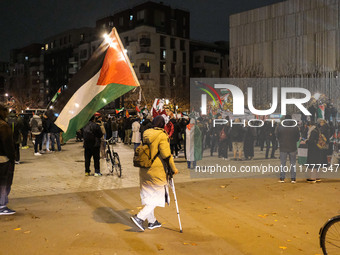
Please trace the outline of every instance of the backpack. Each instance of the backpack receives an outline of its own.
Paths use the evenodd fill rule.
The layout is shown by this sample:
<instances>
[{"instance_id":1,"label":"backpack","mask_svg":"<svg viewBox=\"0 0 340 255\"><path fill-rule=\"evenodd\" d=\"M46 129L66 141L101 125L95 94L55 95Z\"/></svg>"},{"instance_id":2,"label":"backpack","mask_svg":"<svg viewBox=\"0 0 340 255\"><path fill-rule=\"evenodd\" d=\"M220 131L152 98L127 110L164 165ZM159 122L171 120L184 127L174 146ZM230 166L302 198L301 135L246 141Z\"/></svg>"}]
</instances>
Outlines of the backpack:
<instances>
[{"instance_id":1,"label":"backpack","mask_svg":"<svg viewBox=\"0 0 340 255\"><path fill-rule=\"evenodd\" d=\"M151 151L150 150L149 145L145 144L141 144L136 148L133 159L133 165L136 167L147 168L151 167L152 164L158 155L160 153L158 152L153 159L151 159L151 154L150 156Z\"/></svg>"},{"instance_id":2,"label":"backpack","mask_svg":"<svg viewBox=\"0 0 340 255\"><path fill-rule=\"evenodd\" d=\"M320 149L328 149L327 140L327 138L322 134L320 130L318 130L319 134L317 143L317 147Z\"/></svg>"},{"instance_id":3,"label":"backpack","mask_svg":"<svg viewBox=\"0 0 340 255\"><path fill-rule=\"evenodd\" d=\"M223 127L219 135L219 140L221 141L227 138L227 136L225 132L224 127Z\"/></svg>"}]
</instances>

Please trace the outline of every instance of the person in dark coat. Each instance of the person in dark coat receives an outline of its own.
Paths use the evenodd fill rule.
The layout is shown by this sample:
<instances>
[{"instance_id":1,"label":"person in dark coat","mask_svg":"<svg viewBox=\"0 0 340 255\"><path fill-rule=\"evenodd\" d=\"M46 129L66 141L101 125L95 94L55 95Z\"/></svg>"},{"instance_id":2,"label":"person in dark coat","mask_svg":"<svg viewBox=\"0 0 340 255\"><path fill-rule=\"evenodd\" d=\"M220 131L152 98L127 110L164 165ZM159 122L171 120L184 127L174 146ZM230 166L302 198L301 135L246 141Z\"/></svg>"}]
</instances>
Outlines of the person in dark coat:
<instances>
[{"instance_id":1,"label":"person in dark coat","mask_svg":"<svg viewBox=\"0 0 340 255\"><path fill-rule=\"evenodd\" d=\"M15 163L18 164L20 163L20 151L21 135L21 131L23 126L22 119L18 117L15 110L14 110L12 111L11 111L8 117L8 121L7 121L10 127L12 132L14 145L15 149Z\"/></svg>"},{"instance_id":2,"label":"person in dark coat","mask_svg":"<svg viewBox=\"0 0 340 255\"><path fill-rule=\"evenodd\" d=\"M0 215L10 215L15 213L15 211L7 207L8 201L8 196L11 190L13 180L14 170L15 152L13 138L11 129L5 120L8 114L7 108L4 105L0 104Z\"/></svg>"},{"instance_id":3,"label":"person in dark coat","mask_svg":"<svg viewBox=\"0 0 340 255\"><path fill-rule=\"evenodd\" d=\"M55 151L55 142L57 145L57 150L60 151L61 151L60 134L61 131L62 133L62 130L52 122L50 126L50 131L51 149L53 151Z\"/></svg>"},{"instance_id":4,"label":"person in dark coat","mask_svg":"<svg viewBox=\"0 0 340 255\"><path fill-rule=\"evenodd\" d=\"M254 145L256 134L256 128L254 127L247 126L245 129L244 149L244 156L246 160L249 159L253 159L254 155Z\"/></svg>"},{"instance_id":5,"label":"person in dark coat","mask_svg":"<svg viewBox=\"0 0 340 255\"><path fill-rule=\"evenodd\" d=\"M319 134L322 133L322 129L326 138L327 136L327 130L323 127L326 121L322 119L318 119L318 123L317 125L313 125L309 128L307 141L306 139L308 148L307 161L308 167L310 171L310 178L307 179L307 182L311 183L315 183L317 181L315 180L320 180L317 171L314 169L316 164L328 164L326 152L328 151L324 149L320 149L317 145L319 140Z\"/></svg>"},{"instance_id":6,"label":"person in dark coat","mask_svg":"<svg viewBox=\"0 0 340 255\"><path fill-rule=\"evenodd\" d=\"M175 157L173 158L178 158L178 156L179 146L178 146L180 138L180 128L175 118L173 117L169 120L172 122L174 129L174 131L171 137L170 138L170 142L171 154Z\"/></svg>"},{"instance_id":7,"label":"person in dark coat","mask_svg":"<svg viewBox=\"0 0 340 255\"><path fill-rule=\"evenodd\" d=\"M264 125L265 139L266 147L266 151L265 158L268 159L269 155L270 147L272 147L271 153L271 157L269 158L276 158L275 156L275 152L277 147L277 143L275 133L275 128L276 122L274 126L272 126L272 123L268 121L266 121Z\"/></svg>"},{"instance_id":8,"label":"person in dark coat","mask_svg":"<svg viewBox=\"0 0 340 255\"><path fill-rule=\"evenodd\" d=\"M101 128L95 121L95 116L93 116L85 127L83 128L84 144L85 169L85 173L86 177L91 175L90 166L91 161L91 157L93 157L95 170L95 176L101 176L100 169L100 153L101 139L103 135Z\"/></svg>"},{"instance_id":9,"label":"person in dark coat","mask_svg":"<svg viewBox=\"0 0 340 255\"><path fill-rule=\"evenodd\" d=\"M280 147L280 157L281 165L280 174L280 178L279 182L284 182L285 178L285 170L290 168L291 172L291 183L296 183L296 165L297 147L297 143L300 138L300 134L299 129L296 125L294 128L295 121L286 121L284 126L280 125L275 129L277 139L278 139ZM288 120L292 119L292 115L286 115L284 119ZM289 156L290 166L286 167L287 156Z\"/></svg>"},{"instance_id":10,"label":"person in dark coat","mask_svg":"<svg viewBox=\"0 0 340 255\"><path fill-rule=\"evenodd\" d=\"M28 134L30 130L29 119L30 121L29 115L26 115L26 114L22 116L22 121L23 125L21 130L22 138L22 149L27 149L30 147L27 145L28 135Z\"/></svg>"},{"instance_id":11,"label":"person in dark coat","mask_svg":"<svg viewBox=\"0 0 340 255\"><path fill-rule=\"evenodd\" d=\"M218 149L218 157L223 159L226 160L228 159L228 150L230 139L230 128L229 121L228 123L221 126L221 130L219 134Z\"/></svg>"}]
</instances>

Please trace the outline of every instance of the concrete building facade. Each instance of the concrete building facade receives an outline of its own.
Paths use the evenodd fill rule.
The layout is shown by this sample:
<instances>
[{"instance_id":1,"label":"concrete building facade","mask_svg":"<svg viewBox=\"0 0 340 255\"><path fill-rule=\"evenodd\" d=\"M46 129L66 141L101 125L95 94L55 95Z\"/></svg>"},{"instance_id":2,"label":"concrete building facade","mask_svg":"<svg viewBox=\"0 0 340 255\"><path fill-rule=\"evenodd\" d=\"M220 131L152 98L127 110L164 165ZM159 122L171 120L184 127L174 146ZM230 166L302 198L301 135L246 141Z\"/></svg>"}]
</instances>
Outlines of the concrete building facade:
<instances>
[{"instance_id":1,"label":"concrete building facade","mask_svg":"<svg viewBox=\"0 0 340 255\"><path fill-rule=\"evenodd\" d=\"M250 77L301 78L323 78L317 82L313 82L306 85L312 94L317 92L323 94L334 103L338 101L340 90L338 81L340 66L340 2L336 0L288 0L279 3L236 14L230 16L230 76L244 78ZM303 81L295 79L294 84L283 84L279 86L293 86L297 87L305 86ZM269 92L267 86L265 90L258 88L258 97Z\"/></svg>"}]
</instances>

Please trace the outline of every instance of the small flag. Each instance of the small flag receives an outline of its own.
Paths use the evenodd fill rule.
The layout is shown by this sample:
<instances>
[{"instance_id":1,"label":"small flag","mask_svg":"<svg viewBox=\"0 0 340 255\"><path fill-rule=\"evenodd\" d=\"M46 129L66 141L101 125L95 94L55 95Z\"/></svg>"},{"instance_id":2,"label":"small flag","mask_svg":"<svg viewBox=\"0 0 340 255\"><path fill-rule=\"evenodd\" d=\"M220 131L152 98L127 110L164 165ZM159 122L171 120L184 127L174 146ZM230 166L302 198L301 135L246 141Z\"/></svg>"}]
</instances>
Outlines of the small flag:
<instances>
[{"instance_id":1,"label":"small flag","mask_svg":"<svg viewBox=\"0 0 340 255\"><path fill-rule=\"evenodd\" d=\"M126 110L126 118L129 118L130 116L128 110Z\"/></svg>"},{"instance_id":2,"label":"small flag","mask_svg":"<svg viewBox=\"0 0 340 255\"><path fill-rule=\"evenodd\" d=\"M187 161L194 161L201 160L202 158L202 133L200 129L197 125L193 124L188 124L186 128L186 153Z\"/></svg>"},{"instance_id":3,"label":"small flag","mask_svg":"<svg viewBox=\"0 0 340 255\"><path fill-rule=\"evenodd\" d=\"M117 98L123 95L138 86L139 82L128 58L115 28L113 28L112 32L104 38L106 39L93 54L83 68L72 78L67 87L57 99L50 109L54 108L52 113L57 117L55 124L64 131L63 137L65 141L76 136L76 131L85 126L94 113ZM51 111L48 116L51 117Z\"/></svg>"},{"instance_id":4,"label":"small flag","mask_svg":"<svg viewBox=\"0 0 340 255\"><path fill-rule=\"evenodd\" d=\"M117 114L123 111L124 110L124 106L123 108L117 109L116 110L116 114Z\"/></svg>"},{"instance_id":5,"label":"small flag","mask_svg":"<svg viewBox=\"0 0 340 255\"><path fill-rule=\"evenodd\" d=\"M141 112L141 110L137 107L139 106L136 106L136 110L137 112Z\"/></svg>"}]
</instances>

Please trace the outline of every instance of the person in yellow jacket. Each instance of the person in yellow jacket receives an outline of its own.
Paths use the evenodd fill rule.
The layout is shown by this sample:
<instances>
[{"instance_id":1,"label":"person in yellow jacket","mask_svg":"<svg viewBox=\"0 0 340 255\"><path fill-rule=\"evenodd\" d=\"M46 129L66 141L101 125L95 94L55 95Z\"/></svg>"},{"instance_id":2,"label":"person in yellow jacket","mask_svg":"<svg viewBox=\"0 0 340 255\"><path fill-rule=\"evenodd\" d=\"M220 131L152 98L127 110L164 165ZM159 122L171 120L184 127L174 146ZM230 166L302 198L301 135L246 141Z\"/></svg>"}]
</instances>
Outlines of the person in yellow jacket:
<instances>
[{"instance_id":1,"label":"person in yellow jacket","mask_svg":"<svg viewBox=\"0 0 340 255\"><path fill-rule=\"evenodd\" d=\"M164 129L165 123L163 116L156 116L152 123L154 128L147 129L143 134L143 143L149 144L150 148L150 158L154 160L150 168L140 168L140 191L141 201L144 206L142 210L136 215L131 217L131 220L135 223L137 227L144 231L145 229L143 225L144 221L147 220L149 229L161 227L161 223L157 221L154 215L154 210L157 206L164 207L166 202L169 203L167 176L166 175L165 167L169 167L175 175L178 171L174 163L174 160L171 153L168 135Z\"/></svg>"}]
</instances>

